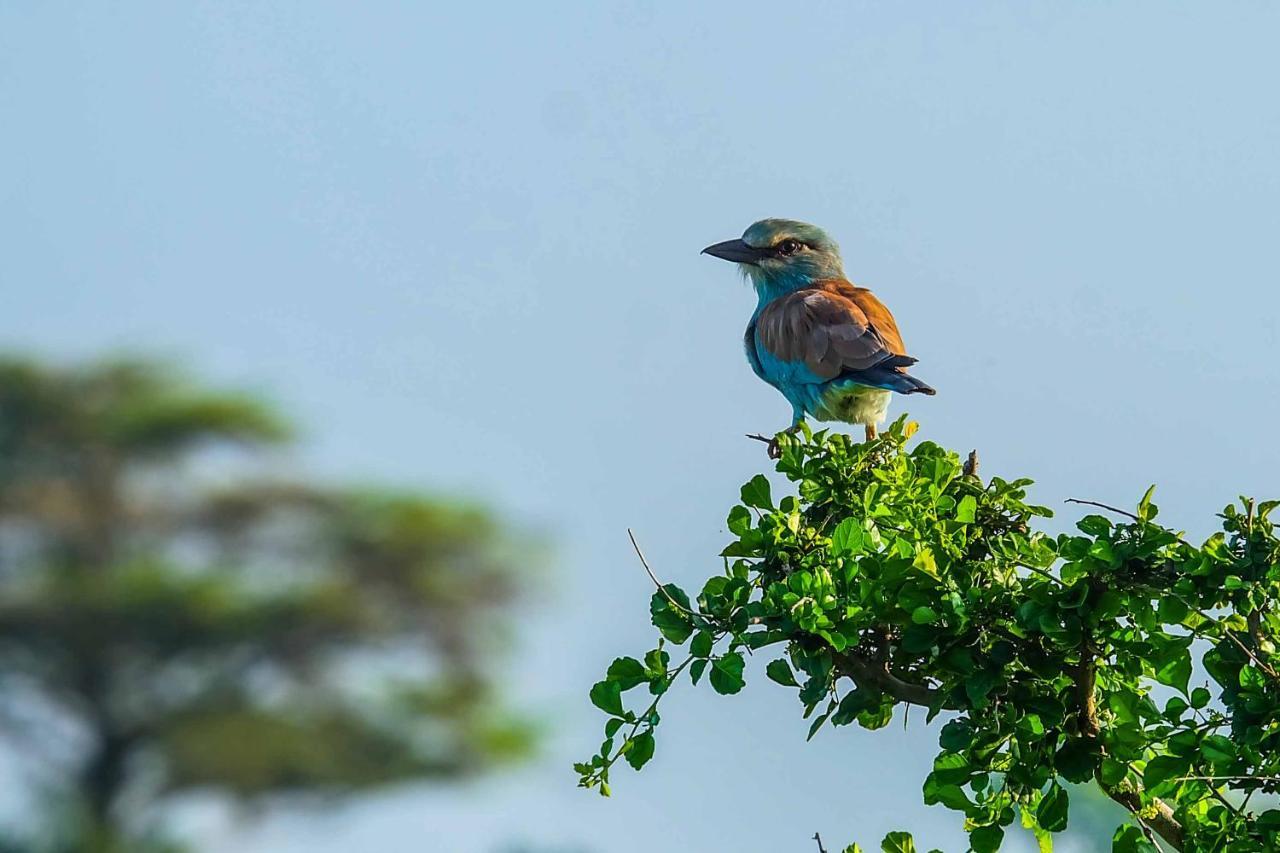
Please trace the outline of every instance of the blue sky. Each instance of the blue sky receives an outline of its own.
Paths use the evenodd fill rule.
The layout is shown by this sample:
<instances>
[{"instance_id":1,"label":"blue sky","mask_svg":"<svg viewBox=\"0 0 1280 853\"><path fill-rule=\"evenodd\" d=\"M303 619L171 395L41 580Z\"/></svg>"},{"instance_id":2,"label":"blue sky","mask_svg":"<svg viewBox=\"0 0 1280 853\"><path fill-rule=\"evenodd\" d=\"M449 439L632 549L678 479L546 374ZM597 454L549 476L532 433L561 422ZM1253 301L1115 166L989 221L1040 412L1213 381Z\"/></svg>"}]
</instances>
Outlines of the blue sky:
<instances>
[{"instance_id":1,"label":"blue sky","mask_svg":"<svg viewBox=\"0 0 1280 853\"><path fill-rule=\"evenodd\" d=\"M613 655L647 649L646 584L624 534L633 526L661 575L691 587L716 569L727 509L741 483L766 464L760 447L740 436L787 425L788 405L748 371L739 342L754 299L728 266L697 253L767 215L806 218L841 241L849 274L891 305L936 397L911 404L925 437L982 453L985 472L1036 477L1035 499L1056 507L1068 496L1125 504L1158 480L1162 515L1200 535L1235 494L1280 492L1277 268L1280 264L1280 61L1273 46L1280 10L1264 4L512 4L9 3L0 4L0 328L4 345L66 358L124 349L169 357L204 375L279 396L308 429L294 462L328 474L480 496L556 538L560 562L512 664L522 700L555 725L544 759L517 775L457 791L408 790L317 814L227 815L203 806L183 810L184 826L215 851L489 851L516 839L617 853L657 850L806 850L815 828L833 842L915 827L930 845L958 848L958 820L919 801L936 734L922 729L826 733L808 745L793 695L758 678L736 699L686 689L671 697L656 758L641 776L619 775L610 802L576 791L568 763L596 748L599 722L584 693Z\"/></svg>"}]
</instances>

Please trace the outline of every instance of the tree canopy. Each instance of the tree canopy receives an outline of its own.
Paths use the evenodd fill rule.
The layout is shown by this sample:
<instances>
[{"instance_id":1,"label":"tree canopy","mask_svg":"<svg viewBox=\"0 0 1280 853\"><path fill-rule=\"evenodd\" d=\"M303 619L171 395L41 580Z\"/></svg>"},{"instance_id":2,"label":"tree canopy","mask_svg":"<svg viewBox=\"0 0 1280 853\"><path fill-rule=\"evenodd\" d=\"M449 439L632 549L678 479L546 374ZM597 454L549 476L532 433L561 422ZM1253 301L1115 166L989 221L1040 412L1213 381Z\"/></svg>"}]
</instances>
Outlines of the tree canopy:
<instances>
[{"instance_id":1,"label":"tree canopy","mask_svg":"<svg viewBox=\"0 0 1280 853\"><path fill-rule=\"evenodd\" d=\"M64 782L81 818L60 842L65 849L138 850L147 831L145 806L175 793L210 789L249 798L278 793L349 793L401 781L473 773L526 752L530 726L504 710L492 665L508 610L523 587L530 545L482 507L411 493L248 476L252 465L233 464L228 454L259 451L288 442L291 429L273 408L252 397L195 386L154 362L122 361L63 368L11 357L0 361L0 727Z\"/></svg>"},{"instance_id":2,"label":"tree canopy","mask_svg":"<svg viewBox=\"0 0 1280 853\"><path fill-rule=\"evenodd\" d=\"M1220 531L1198 545L1158 523L1150 488L1132 511L1107 507L1079 519L1076 533L1051 536L1035 528L1050 510L1026 502L1027 479L979 479L975 464L927 440L908 447L915 425L900 419L877 440L857 444L843 434L781 434L778 468L796 491L777 500L763 474L746 483L726 522L733 538L722 553L725 571L710 578L694 598L673 583L659 586L649 605L658 645L643 655L615 659L589 697L608 717L600 753L575 766L582 785L609 795L611 770L621 758L638 770L654 757L660 698L683 676L725 695L744 690L745 655L781 652L767 664L767 678L797 692L811 736L825 725L881 729L912 704L939 723L937 759L923 784L923 801L959 811L976 853L998 850L1015 820L1037 833L1045 847L1071 818L1068 783L1093 783L1132 815L1113 832L1114 851L1251 851L1280 849L1280 812L1273 796L1280 788L1280 681L1274 656L1280 631L1280 545L1270 515L1278 503L1244 499L1222 510ZM909 833L895 832L881 842L885 851L915 850Z\"/></svg>"}]
</instances>

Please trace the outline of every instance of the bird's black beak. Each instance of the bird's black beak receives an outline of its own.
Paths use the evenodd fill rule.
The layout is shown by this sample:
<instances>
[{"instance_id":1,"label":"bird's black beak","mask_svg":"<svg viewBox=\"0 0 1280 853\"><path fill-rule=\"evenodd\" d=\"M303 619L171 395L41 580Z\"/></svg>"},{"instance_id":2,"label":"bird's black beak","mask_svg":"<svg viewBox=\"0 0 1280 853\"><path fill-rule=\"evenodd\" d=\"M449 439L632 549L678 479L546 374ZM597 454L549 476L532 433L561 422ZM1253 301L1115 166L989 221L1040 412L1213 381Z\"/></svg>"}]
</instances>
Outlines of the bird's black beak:
<instances>
[{"instance_id":1,"label":"bird's black beak","mask_svg":"<svg viewBox=\"0 0 1280 853\"><path fill-rule=\"evenodd\" d=\"M733 262L757 265L760 260L767 255L766 251L752 247L740 239L733 239L709 246L702 250L702 253Z\"/></svg>"}]
</instances>

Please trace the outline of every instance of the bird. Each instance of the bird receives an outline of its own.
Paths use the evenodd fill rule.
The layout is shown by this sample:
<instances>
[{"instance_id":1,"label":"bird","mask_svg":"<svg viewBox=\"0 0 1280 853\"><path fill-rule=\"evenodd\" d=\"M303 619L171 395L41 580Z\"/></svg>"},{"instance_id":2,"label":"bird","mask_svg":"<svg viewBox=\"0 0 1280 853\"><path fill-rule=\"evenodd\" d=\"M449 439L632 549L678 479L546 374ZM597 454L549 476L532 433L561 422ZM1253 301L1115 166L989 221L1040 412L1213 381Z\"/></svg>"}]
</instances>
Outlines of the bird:
<instances>
[{"instance_id":1,"label":"bird","mask_svg":"<svg viewBox=\"0 0 1280 853\"><path fill-rule=\"evenodd\" d=\"M877 439L877 426L884 421L892 393L935 395L935 389L906 371L918 360L908 355L892 312L868 289L854 285L846 277L838 244L816 225L790 219L770 218L754 222L740 237L703 248L702 253L736 263L757 292L758 303L743 335L747 360L756 375L779 391L792 406L792 425L786 432L795 432L809 415L820 421L834 421L864 425L866 441ZM772 459L781 456L777 440L751 436L768 442Z\"/></svg>"}]
</instances>

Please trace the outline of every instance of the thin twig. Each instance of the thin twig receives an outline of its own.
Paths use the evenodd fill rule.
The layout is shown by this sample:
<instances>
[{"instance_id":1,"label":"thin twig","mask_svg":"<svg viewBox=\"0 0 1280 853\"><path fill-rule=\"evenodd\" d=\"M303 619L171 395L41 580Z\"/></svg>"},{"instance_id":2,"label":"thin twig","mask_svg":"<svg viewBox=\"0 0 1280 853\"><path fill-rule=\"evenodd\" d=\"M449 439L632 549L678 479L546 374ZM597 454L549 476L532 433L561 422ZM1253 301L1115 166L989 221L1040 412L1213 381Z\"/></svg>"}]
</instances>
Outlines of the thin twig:
<instances>
[{"instance_id":1,"label":"thin twig","mask_svg":"<svg viewBox=\"0 0 1280 853\"><path fill-rule=\"evenodd\" d=\"M1141 816L1135 815L1136 819L1148 841L1154 846L1159 853L1163 853L1164 849L1160 844L1156 834L1148 824L1143 820Z\"/></svg>"},{"instance_id":2,"label":"thin twig","mask_svg":"<svg viewBox=\"0 0 1280 853\"><path fill-rule=\"evenodd\" d=\"M1072 498L1073 499L1067 499L1063 502L1092 506L1122 515L1131 519L1141 524L1151 524L1145 521L1135 514L1123 509L1099 502ZM1176 541L1188 547L1195 547L1182 536L1174 534Z\"/></svg>"},{"instance_id":3,"label":"thin twig","mask_svg":"<svg viewBox=\"0 0 1280 853\"><path fill-rule=\"evenodd\" d=\"M1280 776L1258 776L1254 775L1218 776L1187 775L1178 777L1177 781L1195 780L1198 781L1255 781L1275 783L1280 781Z\"/></svg>"},{"instance_id":4,"label":"thin twig","mask_svg":"<svg viewBox=\"0 0 1280 853\"><path fill-rule=\"evenodd\" d=\"M823 844L819 833L815 832L813 839L816 841L819 853L827 853L827 852Z\"/></svg>"},{"instance_id":5,"label":"thin twig","mask_svg":"<svg viewBox=\"0 0 1280 853\"><path fill-rule=\"evenodd\" d=\"M1065 503L1071 503L1092 506L1110 511L1127 517L1139 522L1143 521L1140 517L1128 511L1102 503L1090 500L1076 499L1066 499Z\"/></svg>"},{"instance_id":6,"label":"thin twig","mask_svg":"<svg viewBox=\"0 0 1280 853\"><path fill-rule=\"evenodd\" d=\"M640 548L632 530L628 527L627 532L634 549L646 572L657 588L674 608L687 614L708 621L714 621L705 615L689 609L675 600L660 581L650 567Z\"/></svg>"}]
</instances>

